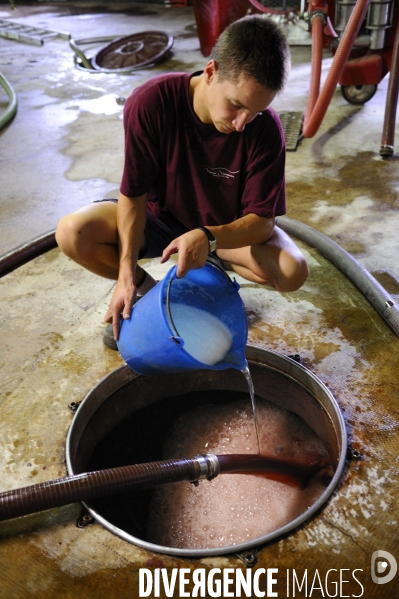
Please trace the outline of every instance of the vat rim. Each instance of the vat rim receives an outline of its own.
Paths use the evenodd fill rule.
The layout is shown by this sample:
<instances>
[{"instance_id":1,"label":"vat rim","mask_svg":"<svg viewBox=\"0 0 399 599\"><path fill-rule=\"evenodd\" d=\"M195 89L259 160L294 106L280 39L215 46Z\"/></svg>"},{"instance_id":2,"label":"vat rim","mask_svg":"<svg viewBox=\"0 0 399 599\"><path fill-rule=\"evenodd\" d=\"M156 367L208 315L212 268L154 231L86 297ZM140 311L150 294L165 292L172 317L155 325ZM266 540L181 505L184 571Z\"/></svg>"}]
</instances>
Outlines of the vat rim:
<instances>
[{"instance_id":1,"label":"vat rim","mask_svg":"<svg viewBox=\"0 0 399 599\"><path fill-rule=\"evenodd\" d=\"M345 422L337 401L332 393L324 383L310 370L295 360L276 351L246 344L246 353L248 361L263 364L268 367L277 370L298 382L291 373L301 373L300 382L313 396L316 401L321 402L313 394L302 378L311 379L313 384L318 385L328 397L340 430L334 427L340 454L334 475L331 481L319 498L305 511L299 516L276 530L256 538L234 545L212 548L191 549L187 548L174 548L149 542L134 536L111 523L83 500L81 503L94 519L111 533L128 542L148 551L173 556L200 558L240 553L256 547L264 546L277 539L283 537L289 533L294 535L296 530L318 512L334 492L339 484L345 467L348 441ZM125 363L101 379L86 395L77 411L80 412L90 398L91 394L113 375L124 369L133 380L137 375ZM76 415L68 431L66 441L66 465L69 476L75 474L71 460L70 447L77 420ZM266 354L270 355L276 363L271 365L260 358ZM282 364L286 367L287 371L277 366ZM324 411L325 406L320 404Z\"/></svg>"}]
</instances>

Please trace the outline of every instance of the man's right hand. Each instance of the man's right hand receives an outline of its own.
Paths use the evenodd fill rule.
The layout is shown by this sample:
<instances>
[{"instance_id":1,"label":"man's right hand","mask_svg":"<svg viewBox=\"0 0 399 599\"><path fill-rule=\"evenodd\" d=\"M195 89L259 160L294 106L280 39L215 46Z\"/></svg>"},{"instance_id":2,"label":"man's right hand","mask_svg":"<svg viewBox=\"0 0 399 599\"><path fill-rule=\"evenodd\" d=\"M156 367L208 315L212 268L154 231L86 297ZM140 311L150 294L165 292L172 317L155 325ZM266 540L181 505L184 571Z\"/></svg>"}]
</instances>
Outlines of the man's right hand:
<instances>
[{"instance_id":1,"label":"man's right hand","mask_svg":"<svg viewBox=\"0 0 399 599\"><path fill-rule=\"evenodd\" d=\"M144 231L146 219L147 194L137 197L128 197L120 193L117 208L117 228L119 247L119 265L118 278L111 302L104 318L105 322L112 323L115 341L119 338L120 318L130 319L132 308L137 293L137 289L134 281L137 274L137 259L140 247L144 244Z\"/></svg>"},{"instance_id":2,"label":"man's right hand","mask_svg":"<svg viewBox=\"0 0 399 599\"><path fill-rule=\"evenodd\" d=\"M137 289L132 280L126 279L127 280L118 279L109 307L103 320L108 323L112 323L115 341L119 339L120 321L121 316L125 319L130 319L133 304L136 297Z\"/></svg>"}]
</instances>

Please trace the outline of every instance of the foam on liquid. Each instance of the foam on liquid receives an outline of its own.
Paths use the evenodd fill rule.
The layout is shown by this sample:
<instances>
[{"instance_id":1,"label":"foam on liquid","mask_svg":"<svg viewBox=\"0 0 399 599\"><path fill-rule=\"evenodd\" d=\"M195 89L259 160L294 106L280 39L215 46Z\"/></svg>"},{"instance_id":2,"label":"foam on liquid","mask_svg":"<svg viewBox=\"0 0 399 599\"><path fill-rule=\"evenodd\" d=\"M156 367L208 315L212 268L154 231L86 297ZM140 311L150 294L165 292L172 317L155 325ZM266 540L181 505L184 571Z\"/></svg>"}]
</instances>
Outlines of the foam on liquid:
<instances>
[{"instance_id":1,"label":"foam on liquid","mask_svg":"<svg viewBox=\"0 0 399 599\"><path fill-rule=\"evenodd\" d=\"M255 539L270 533L296 518L315 502L326 488L315 477L304 490L300 490L256 475L224 474L211 481L202 481L198 487L186 482L157 488L152 497L148 521L147 541L175 548L205 549L230 546ZM190 457L210 451L215 454L257 453L258 445L254 427L253 415L248 401L240 400L227 405L213 404L196 408L182 415L170 429L164 448L164 459ZM304 465L312 463L317 456L328 461L327 452L320 439L300 417L257 396L257 411L262 451L264 455L296 460Z\"/></svg>"},{"instance_id":2,"label":"foam on liquid","mask_svg":"<svg viewBox=\"0 0 399 599\"><path fill-rule=\"evenodd\" d=\"M223 360L230 348L232 343L232 338L229 329L217 318L207 312L191 306L172 302L170 306L173 321L180 336L184 341L184 348L192 357L206 365L213 365Z\"/></svg>"}]
</instances>

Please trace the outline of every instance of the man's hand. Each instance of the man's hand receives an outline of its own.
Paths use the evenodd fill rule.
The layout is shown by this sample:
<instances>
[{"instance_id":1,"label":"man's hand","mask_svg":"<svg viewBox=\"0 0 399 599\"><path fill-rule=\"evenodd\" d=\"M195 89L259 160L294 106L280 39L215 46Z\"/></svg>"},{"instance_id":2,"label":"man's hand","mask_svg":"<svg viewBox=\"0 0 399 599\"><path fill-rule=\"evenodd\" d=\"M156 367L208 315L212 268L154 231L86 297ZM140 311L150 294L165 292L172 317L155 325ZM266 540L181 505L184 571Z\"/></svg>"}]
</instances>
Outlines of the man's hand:
<instances>
[{"instance_id":1,"label":"man's hand","mask_svg":"<svg viewBox=\"0 0 399 599\"><path fill-rule=\"evenodd\" d=\"M121 280L123 279L118 279L109 307L105 315L104 320L105 322L112 323L114 336L115 340L119 340L120 320L121 314L124 319L129 319L131 314L132 306L136 296L137 290L131 279Z\"/></svg>"},{"instance_id":2,"label":"man's hand","mask_svg":"<svg viewBox=\"0 0 399 599\"><path fill-rule=\"evenodd\" d=\"M115 341L119 338L120 318L129 319L137 291L135 283L135 277L137 269L137 259L140 247L144 244L144 231L146 220L146 209L148 197L146 193L141 196L133 197L128 197L120 193L117 208L117 237L119 245L118 259L119 261L118 278L111 302L104 318L105 322L112 323Z\"/></svg>"},{"instance_id":3,"label":"man's hand","mask_svg":"<svg viewBox=\"0 0 399 599\"><path fill-rule=\"evenodd\" d=\"M176 274L178 278L183 277L192 269L200 268L204 266L209 252L209 242L205 233L198 229L194 229L173 240L164 250L160 262L163 263L167 261L173 253L178 252L177 270Z\"/></svg>"}]
</instances>

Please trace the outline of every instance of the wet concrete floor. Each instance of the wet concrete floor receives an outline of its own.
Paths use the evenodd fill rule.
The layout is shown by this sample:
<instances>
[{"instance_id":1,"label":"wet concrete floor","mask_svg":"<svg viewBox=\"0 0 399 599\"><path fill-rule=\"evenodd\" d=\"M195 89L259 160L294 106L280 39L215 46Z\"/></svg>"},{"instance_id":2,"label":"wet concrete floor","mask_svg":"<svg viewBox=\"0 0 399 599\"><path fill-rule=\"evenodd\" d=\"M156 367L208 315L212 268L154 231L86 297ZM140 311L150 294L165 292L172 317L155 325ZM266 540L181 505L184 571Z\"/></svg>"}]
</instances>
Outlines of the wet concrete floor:
<instances>
[{"instance_id":1,"label":"wet concrete floor","mask_svg":"<svg viewBox=\"0 0 399 599\"><path fill-rule=\"evenodd\" d=\"M371 580L371 557L375 550L386 550L399 560L398 523L398 337L352 283L313 248L299 241L310 263L311 277L300 291L286 295L239 280L250 326L249 344L290 355L299 353L305 366L329 387L342 409L351 445L360 452L362 459L349 461L344 478L324 509L297 531L259 550L257 567L279 568L279 596L286 596L285 571L295 569L301 578L306 568L311 581L318 569L325 595L325 576L328 569L342 570L345 583L337 596L394 597L399 578L381 586ZM0 17L70 33L76 39L157 29L174 35L173 53L165 63L127 75L92 74L74 67L74 54L65 40L46 41L40 48L0 38L0 70L15 88L19 102L17 117L0 134L1 181L0 192L0 255L54 227L62 215L89 202L117 194L123 158L122 106L116 100L158 72L200 69L206 59L200 53L192 8L168 10L161 5L137 3L103 3L42 3L19 4L14 11L7 2L0 5ZM113 281L100 279L78 267L55 248L0 279L2 344L1 357L0 479L2 491L66 475L65 438L73 417L67 404L81 400L100 379L124 363L120 357L101 344L102 319L112 293ZM398 228L399 224L398 148L390 160L379 157L387 81L383 79L374 98L360 108L346 103L337 89L318 134L287 155L288 215L326 234L348 251L383 284L394 302L399 298ZM60 597L137 598L139 568L243 568L243 563L235 554L197 560L150 553L118 538L97 524L82 528L75 526L82 509L76 504L0 524L0 595L12 599ZM277 111L304 110L309 85L310 47L293 47L293 66L286 92L274 101ZM153 260L145 265L159 279L169 267ZM332 59L326 52L323 73L327 73ZM309 591L295 596L323 596L321 589L309 595ZM356 569L364 592L351 574Z\"/></svg>"}]
</instances>

